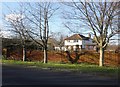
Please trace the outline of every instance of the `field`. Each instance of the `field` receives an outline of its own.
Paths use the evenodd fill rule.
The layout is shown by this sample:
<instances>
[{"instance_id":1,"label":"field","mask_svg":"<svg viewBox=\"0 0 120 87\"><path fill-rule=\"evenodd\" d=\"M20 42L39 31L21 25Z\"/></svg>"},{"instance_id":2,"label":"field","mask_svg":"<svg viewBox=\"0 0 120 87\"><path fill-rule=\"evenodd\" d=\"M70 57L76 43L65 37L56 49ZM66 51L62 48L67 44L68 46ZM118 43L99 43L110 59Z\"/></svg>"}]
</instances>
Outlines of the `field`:
<instances>
[{"instance_id":1,"label":"field","mask_svg":"<svg viewBox=\"0 0 120 87\"><path fill-rule=\"evenodd\" d=\"M78 63L84 63L97 64L98 66L99 60L99 53L92 51L87 51L84 55L80 56L80 60L79 58ZM69 62L66 57L67 56L65 52L55 51L48 51L48 61L51 62L65 63L69 63ZM120 61L119 59L120 53L111 52L105 51L105 55L104 64L106 66L118 66L120 65ZM27 60L30 61L38 61L42 62L43 60L43 51L38 50L34 50L32 51L27 51ZM17 51L10 52L10 57L6 59L17 60L22 60L22 49L21 51L19 50ZM71 52L71 55L74 59L74 55L75 56L73 52Z\"/></svg>"}]
</instances>

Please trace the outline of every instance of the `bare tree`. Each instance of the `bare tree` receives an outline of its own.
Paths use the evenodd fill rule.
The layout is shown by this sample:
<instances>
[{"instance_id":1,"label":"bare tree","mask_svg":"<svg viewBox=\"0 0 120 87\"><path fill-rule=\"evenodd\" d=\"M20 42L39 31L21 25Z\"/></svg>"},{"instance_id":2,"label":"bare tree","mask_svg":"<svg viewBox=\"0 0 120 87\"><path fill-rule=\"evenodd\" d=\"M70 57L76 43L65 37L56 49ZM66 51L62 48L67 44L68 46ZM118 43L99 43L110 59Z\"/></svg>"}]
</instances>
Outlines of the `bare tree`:
<instances>
[{"instance_id":1,"label":"bare tree","mask_svg":"<svg viewBox=\"0 0 120 87\"><path fill-rule=\"evenodd\" d=\"M15 34L17 34L17 35L19 38L22 46L23 52L23 61L26 61L26 44L29 37L26 31L27 31L27 23L24 21L26 20L24 15L25 13L25 9L23 8L23 4L21 3L19 3L20 7L20 8L16 10L18 11L13 11L11 10L10 14L6 15L5 16L5 20L8 22L7 25L8 23L7 27L11 28L10 31Z\"/></svg>"},{"instance_id":2,"label":"bare tree","mask_svg":"<svg viewBox=\"0 0 120 87\"><path fill-rule=\"evenodd\" d=\"M2 29L0 27L0 37L2 37Z\"/></svg>"},{"instance_id":3,"label":"bare tree","mask_svg":"<svg viewBox=\"0 0 120 87\"><path fill-rule=\"evenodd\" d=\"M47 50L48 46L47 48L48 43L49 33L49 21L51 17L52 17L54 13L58 8L54 8L54 6L52 7L53 4L49 2L37 2L33 3L28 3L27 5L29 9L30 10L26 9L28 12L28 14L26 16L27 18L30 22L30 26L32 30L29 32L33 35L31 36L30 34L30 36L32 39L33 40L38 44L43 47L44 51L44 63L47 63L47 58L48 58L47 54Z\"/></svg>"},{"instance_id":4,"label":"bare tree","mask_svg":"<svg viewBox=\"0 0 120 87\"><path fill-rule=\"evenodd\" d=\"M64 45L64 38L66 38L66 36L61 32L51 32L51 33L50 37L54 38L57 42L57 44L60 48L61 51L62 49L62 48Z\"/></svg>"},{"instance_id":5,"label":"bare tree","mask_svg":"<svg viewBox=\"0 0 120 87\"><path fill-rule=\"evenodd\" d=\"M104 49L107 45L108 44L111 37L118 33L118 29L117 24L119 23L118 20L118 15L119 9L118 11L119 6L119 2L84 2L78 1L80 2L74 2L75 1L73 0L74 1L70 3L63 3L67 6L69 6L69 8L72 8L72 12L71 10L67 12L64 13L66 13L64 18L71 20L74 20L72 21L73 23L77 21L78 23L76 24L83 25L86 29L87 27L88 31L92 31L93 34L95 38L95 40L98 45L100 49L100 55L99 62L99 66L103 66L104 64ZM74 31L70 26L66 24L65 26L71 30ZM70 24L71 24L70 20L69 23Z\"/></svg>"}]
</instances>

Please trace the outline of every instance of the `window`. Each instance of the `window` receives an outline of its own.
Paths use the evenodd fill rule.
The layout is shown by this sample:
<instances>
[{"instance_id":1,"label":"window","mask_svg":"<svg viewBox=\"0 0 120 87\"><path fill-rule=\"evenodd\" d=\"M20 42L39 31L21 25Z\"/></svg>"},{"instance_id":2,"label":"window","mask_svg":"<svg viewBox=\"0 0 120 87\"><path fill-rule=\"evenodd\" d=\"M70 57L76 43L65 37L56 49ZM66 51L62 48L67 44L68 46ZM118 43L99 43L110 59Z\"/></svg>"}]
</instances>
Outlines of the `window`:
<instances>
[{"instance_id":1,"label":"window","mask_svg":"<svg viewBox=\"0 0 120 87\"><path fill-rule=\"evenodd\" d=\"M78 42L78 40L74 40L74 42Z\"/></svg>"},{"instance_id":2,"label":"window","mask_svg":"<svg viewBox=\"0 0 120 87\"><path fill-rule=\"evenodd\" d=\"M69 42L70 42L70 40L66 40Z\"/></svg>"}]
</instances>

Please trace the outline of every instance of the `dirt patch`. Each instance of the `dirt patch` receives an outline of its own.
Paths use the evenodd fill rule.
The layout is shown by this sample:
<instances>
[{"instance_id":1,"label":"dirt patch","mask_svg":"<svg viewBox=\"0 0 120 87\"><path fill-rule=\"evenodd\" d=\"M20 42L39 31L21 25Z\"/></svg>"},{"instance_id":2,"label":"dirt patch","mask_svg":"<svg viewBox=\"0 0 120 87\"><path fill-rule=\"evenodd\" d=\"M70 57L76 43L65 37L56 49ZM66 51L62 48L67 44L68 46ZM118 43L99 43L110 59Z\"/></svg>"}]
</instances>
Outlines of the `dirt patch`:
<instances>
[{"instance_id":1,"label":"dirt patch","mask_svg":"<svg viewBox=\"0 0 120 87\"><path fill-rule=\"evenodd\" d=\"M106 66L118 66L120 65L120 61L119 59L120 53L117 53L105 51L105 57L104 61ZM78 63L84 62L89 63L98 64L99 62L99 53L98 53L94 51L87 51L85 54L85 55L80 56L80 60L79 58ZM69 62L66 57L66 53L64 52L48 51L48 61L57 62L65 63ZM43 51L38 50L34 50L32 51L27 51L27 60L30 61L43 61ZM14 51L10 53L10 57L7 59L22 60L22 51ZM71 53L71 57L72 55L74 59L74 53Z\"/></svg>"}]
</instances>

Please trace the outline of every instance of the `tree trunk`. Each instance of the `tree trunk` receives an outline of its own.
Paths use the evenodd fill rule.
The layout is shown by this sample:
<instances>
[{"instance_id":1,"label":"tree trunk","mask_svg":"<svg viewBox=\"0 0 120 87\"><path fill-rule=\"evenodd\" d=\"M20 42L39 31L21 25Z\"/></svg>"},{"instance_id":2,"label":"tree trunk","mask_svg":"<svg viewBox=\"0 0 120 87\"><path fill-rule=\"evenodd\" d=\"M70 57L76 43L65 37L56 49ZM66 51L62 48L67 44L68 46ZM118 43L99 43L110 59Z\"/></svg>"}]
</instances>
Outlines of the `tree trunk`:
<instances>
[{"instance_id":1,"label":"tree trunk","mask_svg":"<svg viewBox=\"0 0 120 87\"><path fill-rule=\"evenodd\" d=\"M9 58L10 56L10 48L7 48L6 51L6 58Z\"/></svg>"},{"instance_id":2,"label":"tree trunk","mask_svg":"<svg viewBox=\"0 0 120 87\"><path fill-rule=\"evenodd\" d=\"M26 61L26 48L27 47L23 46L23 61Z\"/></svg>"},{"instance_id":3,"label":"tree trunk","mask_svg":"<svg viewBox=\"0 0 120 87\"><path fill-rule=\"evenodd\" d=\"M47 63L47 47L45 47L44 50L44 63Z\"/></svg>"},{"instance_id":4,"label":"tree trunk","mask_svg":"<svg viewBox=\"0 0 120 87\"><path fill-rule=\"evenodd\" d=\"M104 64L104 48L101 47L100 50L100 57L99 62L99 66L103 66Z\"/></svg>"},{"instance_id":5,"label":"tree trunk","mask_svg":"<svg viewBox=\"0 0 120 87\"><path fill-rule=\"evenodd\" d=\"M68 60L73 64L74 63L69 51L66 51L67 57Z\"/></svg>"}]
</instances>

